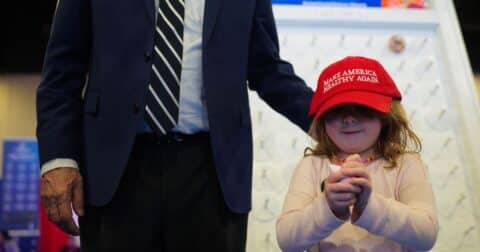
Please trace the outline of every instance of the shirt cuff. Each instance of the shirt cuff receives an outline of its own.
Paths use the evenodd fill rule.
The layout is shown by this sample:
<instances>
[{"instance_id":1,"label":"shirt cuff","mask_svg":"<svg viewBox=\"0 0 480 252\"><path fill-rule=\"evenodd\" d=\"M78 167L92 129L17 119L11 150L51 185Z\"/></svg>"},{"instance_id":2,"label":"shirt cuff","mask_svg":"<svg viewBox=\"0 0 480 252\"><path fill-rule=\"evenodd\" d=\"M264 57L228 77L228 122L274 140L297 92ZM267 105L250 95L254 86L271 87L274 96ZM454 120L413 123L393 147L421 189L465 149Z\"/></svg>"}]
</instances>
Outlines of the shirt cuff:
<instances>
[{"instance_id":1,"label":"shirt cuff","mask_svg":"<svg viewBox=\"0 0 480 252\"><path fill-rule=\"evenodd\" d=\"M58 159L54 159L49 161L42 165L41 170L40 176L52 170L62 167L69 167L78 169L79 168L78 164L75 160L71 159L64 159L60 158Z\"/></svg>"}]
</instances>

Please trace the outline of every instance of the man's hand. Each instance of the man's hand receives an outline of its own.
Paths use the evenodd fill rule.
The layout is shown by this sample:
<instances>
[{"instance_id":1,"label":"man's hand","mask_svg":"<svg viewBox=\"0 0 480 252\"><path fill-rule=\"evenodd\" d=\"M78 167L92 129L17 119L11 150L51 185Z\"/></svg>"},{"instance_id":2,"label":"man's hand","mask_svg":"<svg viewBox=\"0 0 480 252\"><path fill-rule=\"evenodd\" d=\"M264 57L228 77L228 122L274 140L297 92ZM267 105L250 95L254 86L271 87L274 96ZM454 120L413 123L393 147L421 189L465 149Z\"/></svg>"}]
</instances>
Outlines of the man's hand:
<instances>
[{"instance_id":1,"label":"man's hand","mask_svg":"<svg viewBox=\"0 0 480 252\"><path fill-rule=\"evenodd\" d=\"M83 188L83 180L77 168L61 167L50 171L42 175L41 182L41 196L43 204L49 219L65 232L72 235L79 235L79 228L75 223L72 216L72 204L74 210L77 215L82 216L84 213Z\"/></svg>"}]
</instances>

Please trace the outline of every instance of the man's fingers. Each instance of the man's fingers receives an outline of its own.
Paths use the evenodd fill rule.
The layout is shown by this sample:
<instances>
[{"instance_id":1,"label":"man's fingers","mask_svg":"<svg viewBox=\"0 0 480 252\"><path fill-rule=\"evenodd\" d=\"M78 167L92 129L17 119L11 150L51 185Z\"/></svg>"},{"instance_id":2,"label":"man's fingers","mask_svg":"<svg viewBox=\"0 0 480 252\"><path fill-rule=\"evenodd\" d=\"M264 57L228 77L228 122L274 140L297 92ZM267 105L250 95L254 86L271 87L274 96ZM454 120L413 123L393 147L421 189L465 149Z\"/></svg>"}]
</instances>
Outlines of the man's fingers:
<instances>
[{"instance_id":1,"label":"man's fingers","mask_svg":"<svg viewBox=\"0 0 480 252\"><path fill-rule=\"evenodd\" d=\"M63 199L59 201L57 205L61 220L62 221L66 220L67 219L72 218L71 200L70 197L65 195L65 196L61 198Z\"/></svg>"},{"instance_id":2,"label":"man's fingers","mask_svg":"<svg viewBox=\"0 0 480 252\"><path fill-rule=\"evenodd\" d=\"M72 235L79 235L79 229L76 225L72 218L71 209L68 201L68 212L69 214L66 213L65 205L67 205L66 201L53 198L47 198L43 198L44 205L48 218L61 229L65 232Z\"/></svg>"},{"instance_id":3,"label":"man's fingers","mask_svg":"<svg viewBox=\"0 0 480 252\"><path fill-rule=\"evenodd\" d=\"M60 214L59 214L57 206L54 200L47 198L49 199L43 199L44 206L48 217L50 221L56 223L60 221Z\"/></svg>"},{"instance_id":4,"label":"man's fingers","mask_svg":"<svg viewBox=\"0 0 480 252\"><path fill-rule=\"evenodd\" d=\"M59 214L57 206L58 198L54 195L50 181L46 180L42 180L41 195L42 202L43 204L49 220L55 223L59 221L60 219L60 214Z\"/></svg>"},{"instance_id":5,"label":"man's fingers","mask_svg":"<svg viewBox=\"0 0 480 252\"><path fill-rule=\"evenodd\" d=\"M73 208L75 212L78 216L83 216L84 214L84 203L83 184L81 180L81 179L76 183L74 185L72 191L72 200Z\"/></svg>"},{"instance_id":6,"label":"man's fingers","mask_svg":"<svg viewBox=\"0 0 480 252\"><path fill-rule=\"evenodd\" d=\"M79 228L78 227L71 216L70 217L62 219L61 221L57 222L55 222L56 225L65 232L71 235L73 235L75 236L80 234Z\"/></svg>"},{"instance_id":7,"label":"man's fingers","mask_svg":"<svg viewBox=\"0 0 480 252\"><path fill-rule=\"evenodd\" d=\"M80 230L79 229L72 218L71 217L68 219L66 219L60 222L56 223L55 224L65 232L71 235L72 235L76 236L80 234Z\"/></svg>"},{"instance_id":8,"label":"man's fingers","mask_svg":"<svg viewBox=\"0 0 480 252\"><path fill-rule=\"evenodd\" d=\"M79 234L79 230L73 219L72 214L72 210L70 202L71 202L70 197L65 197L60 201L58 205L57 205L60 216L60 220L56 224L63 230L68 233L72 235L77 235Z\"/></svg>"},{"instance_id":9,"label":"man's fingers","mask_svg":"<svg viewBox=\"0 0 480 252\"><path fill-rule=\"evenodd\" d=\"M44 197L43 200L44 205L48 218L61 229L65 232L72 235L79 235L79 229L73 220L72 215L72 211L70 205L70 201L68 197L63 199L52 197Z\"/></svg>"}]
</instances>

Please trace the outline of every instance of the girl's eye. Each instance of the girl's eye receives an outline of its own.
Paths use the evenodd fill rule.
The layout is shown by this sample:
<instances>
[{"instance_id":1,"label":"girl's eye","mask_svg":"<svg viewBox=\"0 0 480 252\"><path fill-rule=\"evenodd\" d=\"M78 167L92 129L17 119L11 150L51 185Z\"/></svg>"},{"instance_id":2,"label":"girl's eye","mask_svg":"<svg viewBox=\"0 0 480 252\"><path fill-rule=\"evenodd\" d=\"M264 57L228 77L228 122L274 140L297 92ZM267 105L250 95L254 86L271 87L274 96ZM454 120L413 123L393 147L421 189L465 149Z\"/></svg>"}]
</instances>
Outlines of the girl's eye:
<instances>
[{"instance_id":1,"label":"girl's eye","mask_svg":"<svg viewBox=\"0 0 480 252\"><path fill-rule=\"evenodd\" d=\"M330 121L350 115L357 116L363 118L369 118L367 119L375 118L378 114L377 112L367 107L363 106L352 106L346 105L348 106L341 106L335 107L327 111L325 115L325 120Z\"/></svg>"},{"instance_id":2,"label":"girl's eye","mask_svg":"<svg viewBox=\"0 0 480 252\"><path fill-rule=\"evenodd\" d=\"M364 107L358 107L360 108L356 111L359 116L366 118L373 118L377 116L377 112L371 109Z\"/></svg>"}]
</instances>

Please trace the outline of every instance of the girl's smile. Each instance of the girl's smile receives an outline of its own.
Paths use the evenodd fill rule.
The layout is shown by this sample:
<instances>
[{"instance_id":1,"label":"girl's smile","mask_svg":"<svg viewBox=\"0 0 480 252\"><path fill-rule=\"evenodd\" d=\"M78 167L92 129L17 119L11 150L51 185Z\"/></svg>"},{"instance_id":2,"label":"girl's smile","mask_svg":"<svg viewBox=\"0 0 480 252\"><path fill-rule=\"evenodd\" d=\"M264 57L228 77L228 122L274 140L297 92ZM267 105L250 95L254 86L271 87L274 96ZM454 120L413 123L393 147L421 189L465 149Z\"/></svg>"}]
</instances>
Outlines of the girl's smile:
<instances>
[{"instance_id":1,"label":"girl's smile","mask_svg":"<svg viewBox=\"0 0 480 252\"><path fill-rule=\"evenodd\" d=\"M375 145L381 130L381 121L378 113L368 108L359 105L349 104L333 107L332 109L325 114L325 126L326 132L329 137L342 153L338 154L349 154L358 153L360 154L370 149ZM369 155L374 153L364 153Z\"/></svg>"}]
</instances>

